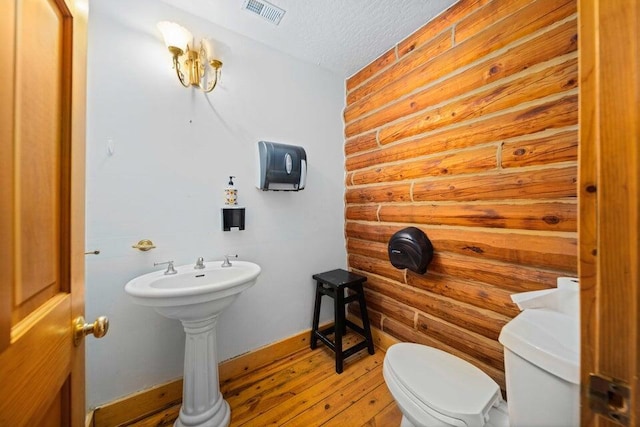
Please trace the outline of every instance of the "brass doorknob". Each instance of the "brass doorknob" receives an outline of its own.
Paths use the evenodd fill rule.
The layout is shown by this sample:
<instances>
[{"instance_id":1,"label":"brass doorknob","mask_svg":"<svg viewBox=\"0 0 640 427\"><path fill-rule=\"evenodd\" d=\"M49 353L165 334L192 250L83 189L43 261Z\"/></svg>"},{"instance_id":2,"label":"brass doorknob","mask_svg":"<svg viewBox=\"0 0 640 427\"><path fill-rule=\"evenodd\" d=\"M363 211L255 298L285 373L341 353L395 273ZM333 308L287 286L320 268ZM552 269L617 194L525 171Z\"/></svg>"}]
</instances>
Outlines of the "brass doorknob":
<instances>
[{"instance_id":1,"label":"brass doorknob","mask_svg":"<svg viewBox=\"0 0 640 427\"><path fill-rule=\"evenodd\" d=\"M74 325L74 344L78 347L85 335L93 334L97 338L101 338L105 336L108 331L109 325L109 319L105 316L101 316L96 319L93 324L85 323L84 317L80 316L75 320Z\"/></svg>"}]
</instances>

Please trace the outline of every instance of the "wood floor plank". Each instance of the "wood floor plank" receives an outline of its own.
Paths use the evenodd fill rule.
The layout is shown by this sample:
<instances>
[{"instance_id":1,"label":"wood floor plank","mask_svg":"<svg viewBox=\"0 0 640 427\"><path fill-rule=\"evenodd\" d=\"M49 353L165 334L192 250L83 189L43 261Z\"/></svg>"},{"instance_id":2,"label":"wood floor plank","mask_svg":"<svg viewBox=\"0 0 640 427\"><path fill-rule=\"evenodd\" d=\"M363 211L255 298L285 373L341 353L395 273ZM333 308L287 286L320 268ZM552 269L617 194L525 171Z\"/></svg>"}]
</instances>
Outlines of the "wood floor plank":
<instances>
[{"instance_id":1,"label":"wood floor plank","mask_svg":"<svg viewBox=\"0 0 640 427\"><path fill-rule=\"evenodd\" d=\"M394 401L384 381L372 390L367 388L367 392L360 396L360 398L346 409L337 414L325 423L322 424L323 427L344 427L347 423L353 426L357 426L365 423L371 419L371 414L379 412Z\"/></svg>"},{"instance_id":2,"label":"wood floor plank","mask_svg":"<svg viewBox=\"0 0 640 427\"><path fill-rule=\"evenodd\" d=\"M309 346L310 329L275 342L224 361L219 364L219 378L221 383L224 383L231 379L239 377L247 373L257 371L266 366L271 365L276 361L284 359L300 350L308 348ZM320 326L323 327L330 325L330 323L326 323Z\"/></svg>"},{"instance_id":3,"label":"wood floor plank","mask_svg":"<svg viewBox=\"0 0 640 427\"><path fill-rule=\"evenodd\" d=\"M134 427L168 427L173 426L174 421L176 420L179 415L181 404L178 404L165 409L165 410L156 413L137 422L124 424L121 426Z\"/></svg>"},{"instance_id":4,"label":"wood floor plank","mask_svg":"<svg viewBox=\"0 0 640 427\"><path fill-rule=\"evenodd\" d=\"M297 416L281 425L294 427L301 426L317 426L322 425L345 411L358 400L383 383L382 372L381 366L355 379L351 383L329 395L324 399L316 403Z\"/></svg>"},{"instance_id":5,"label":"wood floor plank","mask_svg":"<svg viewBox=\"0 0 640 427\"><path fill-rule=\"evenodd\" d=\"M254 384L250 387L224 397L233 408L232 415L232 421L240 423L284 402L317 382L321 381L334 373L326 367L326 356L320 352L315 352L311 357L303 359L299 362L284 369Z\"/></svg>"},{"instance_id":6,"label":"wood floor plank","mask_svg":"<svg viewBox=\"0 0 640 427\"><path fill-rule=\"evenodd\" d=\"M274 360L271 364L237 377L228 379L221 384L221 391L225 397L233 394L269 377L275 373L300 362L301 359L314 356L314 354L309 348L305 348L282 358ZM359 339L355 334L348 334L343 341L345 347L352 345ZM333 359L333 353L325 347L320 344L318 348L322 350L326 357Z\"/></svg>"},{"instance_id":7,"label":"wood floor plank","mask_svg":"<svg viewBox=\"0 0 640 427\"><path fill-rule=\"evenodd\" d=\"M402 413L397 405L395 401L393 401L384 408L365 423L364 423L362 427L379 427L400 426L402 418Z\"/></svg>"},{"instance_id":8,"label":"wood floor plank","mask_svg":"<svg viewBox=\"0 0 640 427\"><path fill-rule=\"evenodd\" d=\"M317 383L283 403L256 417L250 420L244 425L267 426L271 425L276 426L288 421L306 410L309 406L313 405L322 400L337 390L342 389L357 378L370 372L380 366L381 362L379 357L370 357L365 350L348 359L351 366L340 374L333 374L324 380ZM330 365L328 369L333 368Z\"/></svg>"},{"instance_id":9,"label":"wood floor plank","mask_svg":"<svg viewBox=\"0 0 640 427\"><path fill-rule=\"evenodd\" d=\"M296 352L286 357L275 360L270 364L259 369L234 378L230 378L220 384L220 389L223 394L228 393L233 393L233 390L239 390L247 387L251 384L255 383L289 366L298 362L302 358L311 356L309 349L305 349Z\"/></svg>"}]
</instances>

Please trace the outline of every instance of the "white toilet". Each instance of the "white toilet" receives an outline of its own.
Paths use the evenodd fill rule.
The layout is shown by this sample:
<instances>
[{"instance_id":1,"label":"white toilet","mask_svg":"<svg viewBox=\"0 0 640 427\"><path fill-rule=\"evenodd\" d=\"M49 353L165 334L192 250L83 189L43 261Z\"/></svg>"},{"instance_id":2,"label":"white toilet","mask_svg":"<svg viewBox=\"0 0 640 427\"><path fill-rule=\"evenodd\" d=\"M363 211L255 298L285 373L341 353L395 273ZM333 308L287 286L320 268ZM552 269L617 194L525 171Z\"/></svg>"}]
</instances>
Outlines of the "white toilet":
<instances>
[{"instance_id":1,"label":"white toilet","mask_svg":"<svg viewBox=\"0 0 640 427\"><path fill-rule=\"evenodd\" d=\"M472 426L506 427L579 426L579 288L576 278L559 278L556 289L515 294L512 298L524 311L502 328L499 340L504 347L506 382L509 403L503 402L499 385L478 368L455 356L435 348L413 343L401 343L391 346L386 353L383 368L385 382L403 414L401 427Z\"/></svg>"}]
</instances>

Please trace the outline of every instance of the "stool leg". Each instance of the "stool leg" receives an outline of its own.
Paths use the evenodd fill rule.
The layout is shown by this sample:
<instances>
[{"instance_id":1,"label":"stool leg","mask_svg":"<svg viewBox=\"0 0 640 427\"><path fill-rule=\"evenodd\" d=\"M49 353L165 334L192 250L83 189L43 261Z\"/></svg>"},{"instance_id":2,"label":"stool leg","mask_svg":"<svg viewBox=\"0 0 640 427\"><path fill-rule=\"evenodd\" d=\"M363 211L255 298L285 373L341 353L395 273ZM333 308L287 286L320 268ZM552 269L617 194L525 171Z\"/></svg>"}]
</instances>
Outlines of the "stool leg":
<instances>
[{"instance_id":1,"label":"stool leg","mask_svg":"<svg viewBox=\"0 0 640 427\"><path fill-rule=\"evenodd\" d=\"M319 326L319 320L321 304L322 294L320 291L321 283L317 281L316 289L315 302L313 318L313 322L311 331L310 342L310 347L313 351L313 349L317 348L317 338L316 334L318 330Z\"/></svg>"},{"instance_id":2,"label":"stool leg","mask_svg":"<svg viewBox=\"0 0 640 427\"><path fill-rule=\"evenodd\" d=\"M359 302L361 315L366 339L368 344L368 351L370 355L374 355L374 348L369 319L368 316L364 294L362 284L359 284L357 291L359 296L358 298Z\"/></svg>"},{"instance_id":3,"label":"stool leg","mask_svg":"<svg viewBox=\"0 0 640 427\"><path fill-rule=\"evenodd\" d=\"M348 312L347 308L348 304L343 302L342 307L344 308L342 309L343 315L343 319L345 319ZM343 337L347 334L347 329L346 320L343 323L342 333ZM340 292L342 292L342 296L344 296L345 289L341 289ZM348 291L347 292L347 296L349 296Z\"/></svg>"},{"instance_id":4,"label":"stool leg","mask_svg":"<svg viewBox=\"0 0 640 427\"><path fill-rule=\"evenodd\" d=\"M336 358L336 372L339 374L343 372L343 352L342 343L343 333L345 326L344 301L344 290L341 288L337 288L335 292L334 304L334 316L335 320L334 331L334 342Z\"/></svg>"}]
</instances>

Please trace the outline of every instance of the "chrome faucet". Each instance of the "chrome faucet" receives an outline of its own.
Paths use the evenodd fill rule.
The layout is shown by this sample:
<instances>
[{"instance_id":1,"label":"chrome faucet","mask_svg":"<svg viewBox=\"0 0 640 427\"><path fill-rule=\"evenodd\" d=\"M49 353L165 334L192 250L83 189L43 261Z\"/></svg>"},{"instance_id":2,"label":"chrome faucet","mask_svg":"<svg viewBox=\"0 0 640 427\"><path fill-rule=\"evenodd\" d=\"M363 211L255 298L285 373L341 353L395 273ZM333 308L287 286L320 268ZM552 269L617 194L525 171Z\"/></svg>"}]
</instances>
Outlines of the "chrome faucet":
<instances>
[{"instance_id":1,"label":"chrome faucet","mask_svg":"<svg viewBox=\"0 0 640 427\"><path fill-rule=\"evenodd\" d=\"M205 268L204 261L203 257L199 257L196 262L194 269L203 269Z\"/></svg>"},{"instance_id":2,"label":"chrome faucet","mask_svg":"<svg viewBox=\"0 0 640 427\"><path fill-rule=\"evenodd\" d=\"M164 273L164 275L172 275L177 274L177 272L174 267L174 261L168 261L164 262L154 263L154 266L168 264L167 269Z\"/></svg>"},{"instance_id":3,"label":"chrome faucet","mask_svg":"<svg viewBox=\"0 0 640 427\"><path fill-rule=\"evenodd\" d=\"M238 257L237 253L236 255L224 255L225 260L224 261L221 265L221 267L231 267L232 265L232 264L229 260L230 257L238 258Z\"/></svg>"}]
</instances>

